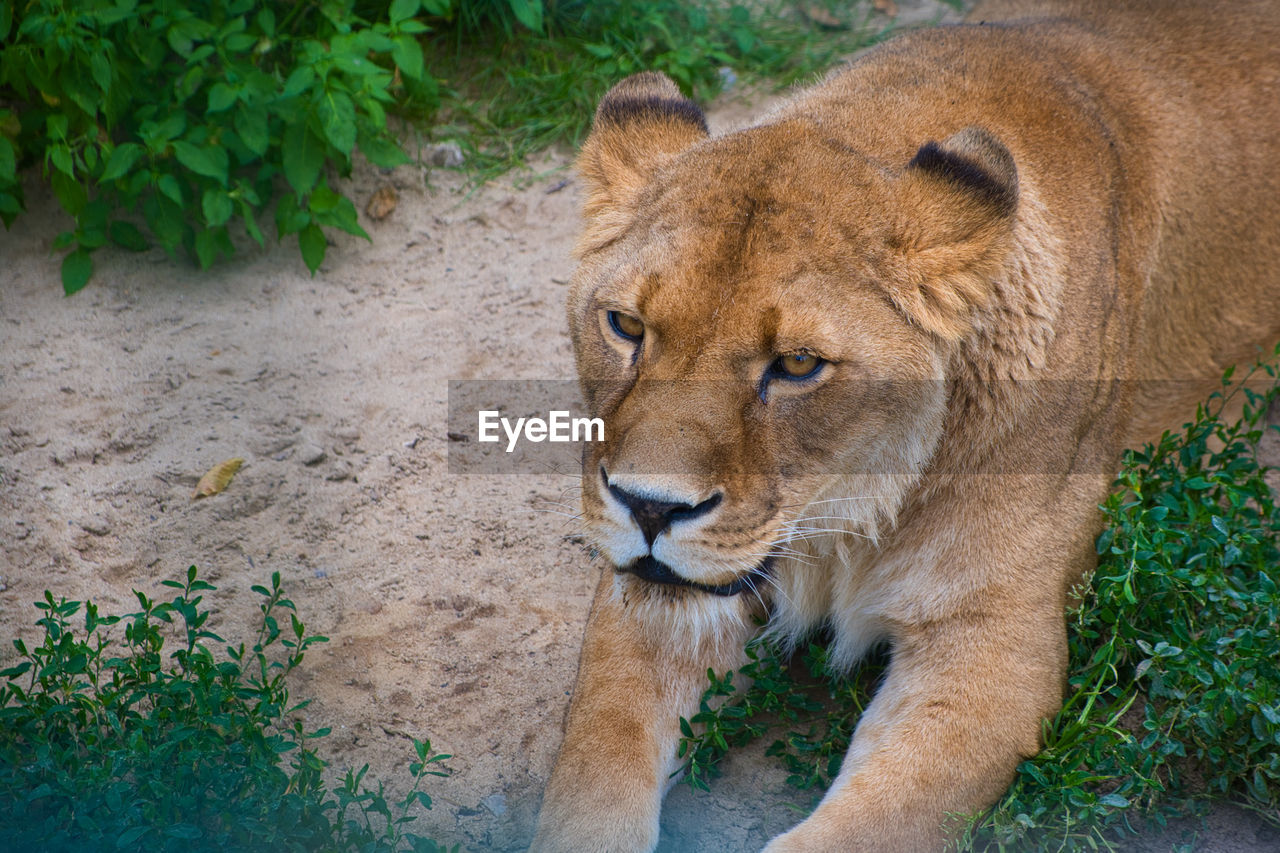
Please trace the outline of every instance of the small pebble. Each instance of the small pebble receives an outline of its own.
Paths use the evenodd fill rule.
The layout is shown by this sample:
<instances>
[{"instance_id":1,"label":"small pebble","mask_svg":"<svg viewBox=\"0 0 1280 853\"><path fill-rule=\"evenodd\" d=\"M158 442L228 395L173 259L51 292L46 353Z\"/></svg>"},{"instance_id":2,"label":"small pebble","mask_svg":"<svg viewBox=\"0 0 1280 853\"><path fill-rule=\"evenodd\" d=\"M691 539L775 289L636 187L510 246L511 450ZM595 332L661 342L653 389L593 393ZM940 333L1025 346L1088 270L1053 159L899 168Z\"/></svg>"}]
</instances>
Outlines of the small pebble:
<instances>
[{"instance_id":1,"label":"small pebble","mask_svg":"<svg viewBox=\"0 0 1280 853\"><path fill-rule=\"evenodd\" d=\"M298 458L305 466L312 466L317 464L326 458L326 454L323 448L313 443L308 442L301 445L298 451Z\"/></svg>"},{"instance_id":2,"label":"small pebble","mask_svg":"<svg viewBox=\"0 0 1280 853\"><path fill-rule=\"evenodd\" d=\"M448 142L434 146L430 153L429 158L430 163L437 167L455 168L464 164L465 158L458 143Z\"/></svg>"},{"instance_id":3,"label":"small pebble","mask_svg":"<svg viewBox=\"0 0 1280 853\"><path fill-rule=\"evenodd\" d=\"M507 812L506 797L501 793L495 793L485 798L482 802L485 807L496 817L501 817Z\"/></svg>"},{"instance_id":4,"label":"small pebble","mask_svg":"<svg viewBox=\"0 0 1280 853\"><path fill-rule=\"evenodd\" d=\"M99 537L107 535L110 531L110 527L106 521L100 517L91 518L80 522L79 526L86 532Z\"/></svg>"}]
</instances>

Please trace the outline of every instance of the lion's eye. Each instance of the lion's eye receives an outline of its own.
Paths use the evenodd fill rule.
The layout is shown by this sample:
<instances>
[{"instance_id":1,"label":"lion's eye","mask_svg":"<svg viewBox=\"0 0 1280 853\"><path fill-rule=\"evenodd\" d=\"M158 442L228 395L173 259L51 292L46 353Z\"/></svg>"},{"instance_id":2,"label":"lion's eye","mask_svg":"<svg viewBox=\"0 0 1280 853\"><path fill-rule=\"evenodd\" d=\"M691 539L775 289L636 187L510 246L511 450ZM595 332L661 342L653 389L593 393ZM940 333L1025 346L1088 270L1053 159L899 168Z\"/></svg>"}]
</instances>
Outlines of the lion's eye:
<instances>
[{"instance_id":1,"label":"lion's eye","mask_svg":"<svg viewBox=\"0 0 1280 853\"><path fill-rule=\"evenodd\" d=\"M644 325L642 321L633 316L616 311L609 311L607 315L610 328L621 337L632 342L638 341L644 336Z\"/></svg>"},{"instance_id":2,"label":"lion's eye","mask_svg":"<svg viewBox=\"0 0 1280 853\"><path fill-rule=\"evenodd\" d=\"M783 378L796 380L808 378L816 374L825 362L816 356L808 353L791 353L779 357L774 363L772 372Z\"/></svg>"}]
</instances>

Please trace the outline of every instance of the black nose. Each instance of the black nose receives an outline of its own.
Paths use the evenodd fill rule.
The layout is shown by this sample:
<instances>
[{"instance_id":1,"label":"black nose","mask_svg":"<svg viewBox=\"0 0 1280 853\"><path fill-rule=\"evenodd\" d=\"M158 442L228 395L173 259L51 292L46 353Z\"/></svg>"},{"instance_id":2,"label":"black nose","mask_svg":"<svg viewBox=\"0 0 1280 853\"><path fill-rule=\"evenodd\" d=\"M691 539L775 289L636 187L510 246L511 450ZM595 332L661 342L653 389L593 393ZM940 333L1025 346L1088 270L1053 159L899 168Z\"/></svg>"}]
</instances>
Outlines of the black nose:
<instances>
[{"instance_id":1,"label":"black nose","mask_svg":"<svg viewBox=\"0 0 1280 853\"><path fill-rule=\"evenodd\" d=\"M645 538L647 544L652 545L655 539L675 521L695 518L713 510L722 501L722 494L717 492L707 499L695 505L682 502L671 502L653 499L632 493L609 483L606 471L601 467L602 479L612 495L627 506Z\"/></svg>"}]
</instances>

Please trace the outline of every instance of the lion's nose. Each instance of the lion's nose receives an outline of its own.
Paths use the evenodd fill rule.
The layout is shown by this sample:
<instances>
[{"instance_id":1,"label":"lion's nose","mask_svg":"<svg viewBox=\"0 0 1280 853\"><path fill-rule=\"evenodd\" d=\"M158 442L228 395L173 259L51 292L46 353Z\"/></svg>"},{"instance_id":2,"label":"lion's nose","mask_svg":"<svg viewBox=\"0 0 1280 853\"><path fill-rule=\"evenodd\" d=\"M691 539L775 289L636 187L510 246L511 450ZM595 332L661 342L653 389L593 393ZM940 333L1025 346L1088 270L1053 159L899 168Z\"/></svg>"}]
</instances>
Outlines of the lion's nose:
<instances>
[{"instance_id":1,"label":"lion's nose","mask_svg":"<svg viewBox=\"0 0 1280 853\"><path fill-rule=\"evenodd\" d=\"M669 501L625 489L611 483L603 465L600 470L602 479L611 494L627 507L640 529L648 545L652 546L655 539L675 521L696 518L713 510L722 501L722 494L718 492L697 504Z\"/></svg>"}]
</instances>

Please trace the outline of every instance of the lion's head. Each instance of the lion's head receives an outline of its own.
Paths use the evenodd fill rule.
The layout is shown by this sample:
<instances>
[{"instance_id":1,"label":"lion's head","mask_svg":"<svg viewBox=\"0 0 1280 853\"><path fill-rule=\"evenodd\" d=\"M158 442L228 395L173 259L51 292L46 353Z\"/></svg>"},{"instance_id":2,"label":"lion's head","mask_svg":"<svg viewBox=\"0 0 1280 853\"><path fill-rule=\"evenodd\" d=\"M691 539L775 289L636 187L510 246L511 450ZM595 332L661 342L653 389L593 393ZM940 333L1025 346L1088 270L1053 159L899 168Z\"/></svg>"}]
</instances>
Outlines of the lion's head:
<instances>
[{"instance_id":1,"label":"lion's head","mask_svg":"<svg viewBox=\"0 0 1280 853\"><path fill-rule=\"evenodd\" d=\"M894 517L898 503L938 445L947 414L947 364L990 296L991 280L1007 260L1018 199L1017 174L1009 152L987 132L969 127L940 142L923 141L908 162L880 163L841 143L839 134L813 121L781 120L718 138L710 138L702 112L664 76L646 72L619 83L601 102L578 165L586 186L585 227L568 308L581 380L591 413L605 419L605 440L589 445L584 458L583 505L589 535L631 591L663 601L730 596L782 569L814 532L840 530L869 534Z\"/></svg>"}]
</instances>

